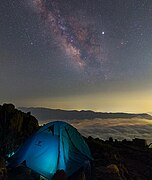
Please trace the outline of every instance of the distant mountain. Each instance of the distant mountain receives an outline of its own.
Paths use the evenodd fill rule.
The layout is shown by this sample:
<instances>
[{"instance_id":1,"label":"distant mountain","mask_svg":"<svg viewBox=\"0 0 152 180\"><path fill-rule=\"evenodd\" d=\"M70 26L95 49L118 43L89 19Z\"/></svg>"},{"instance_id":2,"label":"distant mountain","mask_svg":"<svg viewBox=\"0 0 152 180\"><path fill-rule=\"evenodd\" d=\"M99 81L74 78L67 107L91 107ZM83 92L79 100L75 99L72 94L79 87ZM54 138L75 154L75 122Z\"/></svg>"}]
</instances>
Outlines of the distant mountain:
<instances>
[{"instance_id":1,"label":"distant mountain","mask_svg":"<svg viewBox=\"0 0 152 180\"><path fill-rule=\"evenodd\" d=\"M70 111L57 109L41 108L40 107L36 108L32 107L26 108L28 107L20 107L19 109L26 113L29 112L39 120L41 121L50 120L72 120L77 119L75 120L86 119L93 119L98 118L105 119L112 118L110 119L121 118L142 118L152 120L152 116L148 114L145 113L141 114L122 113L105 113L101 112L87 111L81 110L83 111L72 110Z\"/></svg>"}]
</instances>

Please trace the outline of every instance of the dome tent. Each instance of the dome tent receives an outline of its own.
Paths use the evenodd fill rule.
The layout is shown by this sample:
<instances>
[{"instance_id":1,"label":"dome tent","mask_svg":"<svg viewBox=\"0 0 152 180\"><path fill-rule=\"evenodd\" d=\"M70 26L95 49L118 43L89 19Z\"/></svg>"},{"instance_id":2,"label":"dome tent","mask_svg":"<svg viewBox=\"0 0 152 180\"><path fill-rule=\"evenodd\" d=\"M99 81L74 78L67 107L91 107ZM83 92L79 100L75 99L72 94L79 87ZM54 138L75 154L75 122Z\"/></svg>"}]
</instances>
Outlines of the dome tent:
<instances>
[{"instance_id":1,"label":"dome tent","mask_svg":"<svg viewBox=\"0 0 152 180\"><path fill-rule=\"evenodd\" d=\"M59 169L63 169L69 177L75 172L81 167L82 167L85 161L90 159L91 161L92 157L90 151L86 143L83 138L77 130L73 127L67 123L60 121L54 121L56 122L51 122L47 124L41 128L19 148L17 152L11 157L9 165L10 167L14 167L20 164L24 161L26 162L26 166L30 168L45 177L51 179L54 173Z\"/></svg>"}]
</instances>

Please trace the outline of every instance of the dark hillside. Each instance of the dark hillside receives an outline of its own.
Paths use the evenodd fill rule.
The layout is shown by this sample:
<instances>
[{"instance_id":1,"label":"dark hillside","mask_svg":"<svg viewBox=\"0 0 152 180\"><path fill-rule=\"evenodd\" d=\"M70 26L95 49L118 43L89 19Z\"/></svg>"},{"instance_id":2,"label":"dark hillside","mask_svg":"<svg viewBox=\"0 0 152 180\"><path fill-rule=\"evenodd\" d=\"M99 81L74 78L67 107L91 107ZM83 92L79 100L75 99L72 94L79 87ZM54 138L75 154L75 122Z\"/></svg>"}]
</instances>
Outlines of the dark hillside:
<instances>
[{"instance_id":1,"label":"dark hillside","mask_svg":"<svg viewBox=\"0 0 152 180\"><path fill-rule=\"evenodd\" d=\"M151 180L152 174L152 149L149 149L147 145L146 146L146 141L141 139L134 139L131 141L125 141L127 140L119 141L116 140L114 142L111 137L108 141L104 141L99 139L94 139L90 137L89 138L85 140L87 141L90 147L92 154L94 158L94 177L96 177L96 179L109 180Z\"/></svg>"},{"instance_id":2,"label":"dark hillside","mask_svg":"<svg viewBox=\"0 0 152 180\"><path fill-rule=\"evenodd\" d=\"M152 149L149 148L145 140L141 139L134 139L131 141L124 140L122 141L114 140L110 138L106 141L96 138L96 139L89 137L85 139L89 146L94 159L92 163L92 169L93 175L92 180L151 180L152 174ZM31 179L39 179L39 175L34 173L29 169L24 166L20 166L14 169L7 169L5 166L5 157L17 147L22 144L25 140L39 128L37 119L32 116L28 113L24 113L16 109L14 105L10 104L5 104L0 107L0 178L5 179L13 180L20 179L24 180Z\"/></svg>"},{"instance_id":3,"label":"dark hillside","mask_svg":"<svg viewBox=\"0 0 152 180\"><path fill-rule=\"evenodd\" d=\"M38 123L37 119L33 116L30 115L30 113L25 113L19 110L15 109L15 106L12 104L4 104L1 106L0 104L0 154L3 155L9 154L9 152L10 152L24 142L27 137L28 137L36 131L39 126Z\"/></svg>"}]
</instances>

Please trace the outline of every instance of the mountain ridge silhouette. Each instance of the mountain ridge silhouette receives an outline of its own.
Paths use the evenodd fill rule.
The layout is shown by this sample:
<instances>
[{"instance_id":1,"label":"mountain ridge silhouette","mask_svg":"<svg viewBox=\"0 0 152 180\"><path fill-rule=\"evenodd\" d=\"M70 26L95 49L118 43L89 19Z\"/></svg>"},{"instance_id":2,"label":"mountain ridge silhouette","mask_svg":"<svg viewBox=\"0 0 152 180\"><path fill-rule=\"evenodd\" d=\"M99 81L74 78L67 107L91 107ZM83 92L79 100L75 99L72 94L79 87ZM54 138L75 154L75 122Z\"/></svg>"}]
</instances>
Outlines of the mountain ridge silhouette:
<instances>
[{"instance_id":1,"label":"mountain ridge silhouette","mask_svg":"<svg viewBox=\"0 0 152 180\"><path fill-rule=\"evenodd\" d=\"M141 118L145 119L152 120L152 116L147 113L142 113L134 114L136 113L131 113L115 112L117 113L109 112L97 112L89 110L80 110L82 111L74 110L70 110L54 109L39 107L19 107L19 109L26 113L29 112L33 115L39 120L43 121L44 120L53 120L51 119L58 120L68 120L93 119L98 118L105 119L112 118L110 119L121 118L128 118L126 119L135 118Z\"/></svg>"}]
</instances>

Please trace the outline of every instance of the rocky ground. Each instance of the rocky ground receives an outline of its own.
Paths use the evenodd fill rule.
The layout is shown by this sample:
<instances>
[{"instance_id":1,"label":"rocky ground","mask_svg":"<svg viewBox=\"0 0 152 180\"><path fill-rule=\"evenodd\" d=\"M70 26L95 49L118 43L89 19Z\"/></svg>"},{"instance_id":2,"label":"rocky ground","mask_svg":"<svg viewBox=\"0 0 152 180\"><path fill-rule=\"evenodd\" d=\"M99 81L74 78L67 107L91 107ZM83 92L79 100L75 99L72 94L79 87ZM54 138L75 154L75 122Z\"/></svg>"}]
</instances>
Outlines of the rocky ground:
<instances>
[{"instance_id":1,"label":"rocky ground","mask_svg":"<svg viewBox=\"0 0 152 180\"><path fill-rule=\"evenodd\" d=\"M25 113L21 111L17 110L13 104L4 104L1 106L0 104L0 156L5 156L10 154L8 153L10 153L19 146L30 136L39 128L38 120L29 113L31 112Z\"/></svg>"},{"instance_id":2,"label":"rocky ground","mask_svg":"<svg viewBox=\"0 0 152 180\"><path fill-rule=\"evenodd\" d=\"M152 150L150 149L146 146L142 146L134 143L134 141L126 142L128 141L121 141L121 142L109 140L107 141L103 141L99 139L94 139L90 137L86 139L86 140L91 150L94 160L92 163L92 180L151 180L152 174ZM29 169L25 168L24 166L21 166L15 169L6 169L6 173L9 180L13 179L16 180L24 180L28 179L32 180L36 179L40 179L40 177ZM5 169L5 165L1 163L1 166L3 166L3 170Z\"/></svg>"},{"instance_id":3,"label":"rocky ground","mask_svg":"<svg viewBox=\"0 0 152 180\"><path fill-rule=\"evenodd\" d=\"M98 138L94 139L91 137L85 139L89 146L94 159L92 163L92 180L152 180L152 150L147 145L145 140L137 139L130 141L125 140L121 141L114 140L110 137L106 142ZM15 109L14 105L10 104L5 104L2 106L0 106L0 180L36 180L40 179L39 175L35 173L29 169L23 166L13 169L7 169L5 163L6 157L10 152L21 144L33 133L39 128L37 120L32 116L28 113L24 113Z\"/></svg>"},{"instance_id":4,"label":"rocky ground","mask_svg":"<svg viewBox=\"0 0 152 180\"><path fill-rule=\"evenodd\" d=\"M134 139L133 141L126 141L126 140L119 142L116 140L117 141L113 141L111 137L108 141L103 141L99 139L94 139L90 137L87 140L87 141L90 147L92 154L94 158L93 167L94 175L95 179L108 180L151 180L152 178L152 149L149 149L147 145L146 146L146 141L138 139Z\"/></svg>"}]
</instances>

